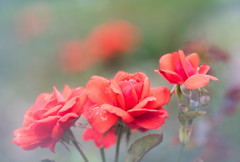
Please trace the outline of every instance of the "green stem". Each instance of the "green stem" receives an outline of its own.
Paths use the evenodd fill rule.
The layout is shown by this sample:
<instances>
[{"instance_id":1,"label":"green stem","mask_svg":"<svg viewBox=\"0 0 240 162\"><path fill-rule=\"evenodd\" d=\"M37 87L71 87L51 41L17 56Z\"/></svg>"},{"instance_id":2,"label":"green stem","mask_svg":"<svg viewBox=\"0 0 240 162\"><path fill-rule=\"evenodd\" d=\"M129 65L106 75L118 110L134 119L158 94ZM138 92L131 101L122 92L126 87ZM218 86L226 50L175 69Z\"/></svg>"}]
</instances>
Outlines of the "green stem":
<instances>
[{"instance_id":1,"label":"green stem","mask_svg":"<svg viewBox=\"0 0 240 162\"><path fill-rule=\"evenodd\" d=\"M82 150L79 146L77 141L72 131L69 129L69 132L72 138L71 141L75 147L79 152L84 160L84 162L89 162L86 156Z\"/></svg>"},{"instance_id":2,"label":"green stem","mask_svg":"<svg viewBox=\"0 0 240 162\"><path fill-rule=\"evenodd\" d=\"M181 162L181 159L185 149L186 143L182 143L180 152L178 160L178 162Z\"/></svg>"},{"instance_id":3,"label":"green stem","mask_svg":"<svg viewBox=\"0 0 240 162\"><path fill-rule=\"evenodd\" d=\"M122 134L122 129L123 127L120 123L119 126L117 139L117 142L115 156L115 162L118 162L119 154L120 142Z\"/></svg>"},{"instance_id":4,"label":"green stem","mask_svg":"<svg viewBox=\"0 0 240 162\"><path fill-rule=\"evenodd\" d=\"M103 146L102 148L101 146L100 150L102 161L102 162L106 162L105 154Z\"/></svg>"}]
</instances>

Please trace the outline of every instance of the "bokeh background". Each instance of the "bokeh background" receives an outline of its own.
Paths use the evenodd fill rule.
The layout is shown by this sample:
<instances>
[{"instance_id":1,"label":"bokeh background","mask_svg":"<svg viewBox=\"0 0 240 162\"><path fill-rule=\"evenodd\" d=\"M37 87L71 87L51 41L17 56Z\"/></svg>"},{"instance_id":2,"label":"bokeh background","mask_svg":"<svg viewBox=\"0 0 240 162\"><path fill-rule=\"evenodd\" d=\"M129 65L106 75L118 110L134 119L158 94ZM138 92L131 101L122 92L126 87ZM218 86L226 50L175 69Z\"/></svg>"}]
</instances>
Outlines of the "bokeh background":
<instances>
[{"instance_id":1,"label":"bokeh background","mask_svg":"<svg viewBox=\"0 0 240 162\"><path fill-rule=\"evenodd\" d=\"M34 0L0 0L0 122L1 135L0 140L0 162L27 162L40 161L45 158L53 159L58 162L68 161L73 162L81 161L80 154L71 146L69 152L58 142L55 155L48 150L39 148L27 152L12 143L14 129L21 128L25 111L34 103L37 96L43 92L51 92L54 85L61 91L66 83L73 88L85 85L92 75L97 75L112 78L118 70L123 70L131 73L140 71L146 73L150 77L152 87L165 85L171 88L154 70L159 68L158 61L163 54L183 49L187 52L196 51L201 57L201 64L206 63L211 65L211 74L219 78L220 82L211 83L207 86L210 91L211 100L207 115L199 118L194 124L196 125L193 136L183 156L183 162L192 162L197 157L207 162L239 162L240 156L239 122L240 114L238 102L240 98L240 53L240 2L236 0L215 0L207 1L197 0L193 1L187 0L104 0L100 1L94 0L73 0L69 1L63 0L44 0L40 1ZM107 55L96 55L99 51L91 51L97 47L93 44L86 45L91 34L99 25L104 24L113 20L127 22L135 27L131 33L123 33L119 35L130 35L135 31L133 47L113 52ZM162 129L147 132L155 133L164 132L164 142L146 154L142 161L167 161L172 162L177 161L180 145L177 140L178 128L176 98L173 97L171 102L166 108L170 115ZM93 142L81 142L81 146L92 162L100 162L99 150L94 146ZM113 161L114 147L106 151L107 161ZM127 146L123 141L120 160L123 161ZM131 142L143 135L134 131ZM80 142L82 129L74 129ZM111 42L112 33L107 39ZM86 122L83 118L79 121Z\"/></svg>"}]
</instances>

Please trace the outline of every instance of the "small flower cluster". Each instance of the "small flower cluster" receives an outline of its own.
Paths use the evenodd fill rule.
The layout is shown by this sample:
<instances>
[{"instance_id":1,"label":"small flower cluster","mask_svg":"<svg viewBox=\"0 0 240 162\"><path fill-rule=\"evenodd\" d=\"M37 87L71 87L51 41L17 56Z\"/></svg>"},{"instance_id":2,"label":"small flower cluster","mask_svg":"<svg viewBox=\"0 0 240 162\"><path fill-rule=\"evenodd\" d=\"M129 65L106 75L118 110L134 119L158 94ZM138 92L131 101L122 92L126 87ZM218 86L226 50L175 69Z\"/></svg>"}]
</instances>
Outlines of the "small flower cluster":
<instances>
[{"instance_id":1,"label":"small flower cluster","mask_svg":"<svg viewBox=\"0 0 240 162\"><path fill-rule=\"evenodd\" d=\"M74 124L81 115L87 119L91 127L86 129L83 134L83 138L85 141L93 139L98 148L107 148L113 146L121 134L122 130L128 133L132 130L138 130L144 132L151 129L158 129L165 123L165 119L169 117L168 112L162 106L168 104L171 97L171 93L167 87L160 87L150 88L150 81L146 74L139 72L132 74L122 71L118 71L112 80L99 76L94 76L87 82L86 87L80 87L72 90L69 86L66 86L61 94L54 86L54 93L44 93L39 96L34 104L26 113L24 117L23 128L17 129L13 134L17 137L12 141L16 144L27 150L39 147L49 147L52 152L54 152L55 145ZM196 89L203 94L201 89L208 84L210 79L216 81L219 79L206 74L210 67L205 64L199 67L199 56L195 53L191 54L185 58L184 52L180 50L179 51L164 55L159 59L160 69L155 71L164 77L170 84L174 84L174 90L178 95L180 106L179 120L183 126L180 129L180 138L182 142L186 143L191 131L187 128L191 124L193 119L201 114L196 105L195 101L201 105L205 104L205 100L203 95L198 96L197 99L193 100L194 96L192 90ZM187 97L187 103L182 103L181 99L181 95ZM189 91L189 95L184 91L183 86Z\"/></svg>"}]
</instances>

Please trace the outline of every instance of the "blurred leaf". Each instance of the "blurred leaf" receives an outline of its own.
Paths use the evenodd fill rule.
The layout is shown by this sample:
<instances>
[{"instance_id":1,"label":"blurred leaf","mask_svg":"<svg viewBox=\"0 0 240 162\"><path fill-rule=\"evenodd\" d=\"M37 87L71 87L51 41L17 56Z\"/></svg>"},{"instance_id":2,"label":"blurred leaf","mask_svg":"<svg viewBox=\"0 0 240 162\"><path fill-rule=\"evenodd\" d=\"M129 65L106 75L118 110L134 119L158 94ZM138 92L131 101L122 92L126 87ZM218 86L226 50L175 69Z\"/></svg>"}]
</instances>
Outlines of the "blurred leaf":
<instances>
[{"instance_id":1,"label":"blurred leaf","mask_svg":"<svg viewBox=\"0 0 240 162\"><path fill-rule=\"evenodd\" d=\"M199 112L191 111L185 111L187 112L183 112L179 113L178 118L181 124L183 125L187 124L185 123L191 120L194 119L199 116L206 114L206 112L204 111L197 111Z\"/></svg>"},{"instance_id":2,"label":"blurred leaf","mask_svg":"<svg viewBox=\"0 0 240 162\"><path fill-rule=\"evenodd\" d=\"M161 143L163 138L163 134L152 134L145 136L137 140L133 143L128 151L126 156L125 158L125 162L139 162L141 159L148 151Z\"/></svg>"}]
</instances>

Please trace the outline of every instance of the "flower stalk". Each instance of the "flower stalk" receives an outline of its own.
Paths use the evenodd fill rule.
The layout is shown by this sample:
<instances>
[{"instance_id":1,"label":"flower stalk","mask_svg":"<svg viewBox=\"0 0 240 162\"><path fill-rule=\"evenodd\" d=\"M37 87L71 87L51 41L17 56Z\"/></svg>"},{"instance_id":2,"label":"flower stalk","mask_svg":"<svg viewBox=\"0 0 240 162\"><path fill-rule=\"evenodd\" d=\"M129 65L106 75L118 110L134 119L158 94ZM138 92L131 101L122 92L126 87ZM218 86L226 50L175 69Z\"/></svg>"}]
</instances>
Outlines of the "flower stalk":
<instances>
[{"instance_id":1,"label":"flower stalk","mask_svg":"<svg viewBox=\"0 0 240 162\"><path fill-rule=\"evenodd\" d=\"M118 132L117 141L115 155L115 162L118 162L119 157L120 143L122 135L123 126L120 124L119 125Z\"/></svg>"},{"instance_id":2,"label":"flower stalk","mask_svg":"<svg viewBox=\"0 0 240 162\"><path fill-rule=\"evenodd\" d=\"M70 140L81 155L84 161L85 162L89 162L86 156L80 147L72 131L69 129L68 131L70 138Z\"/></svg>"},{"instance_id":3,"label":"flower stalk","mask_svg":"<svg viewBox=\"0 0 240 162\"><path fill-rule=\"evenodd\" d=\"M102 161L102 162L106 162L105 154L104 149L104 147L101 147L100 150Z\"/></svg>"}]
</instances>

